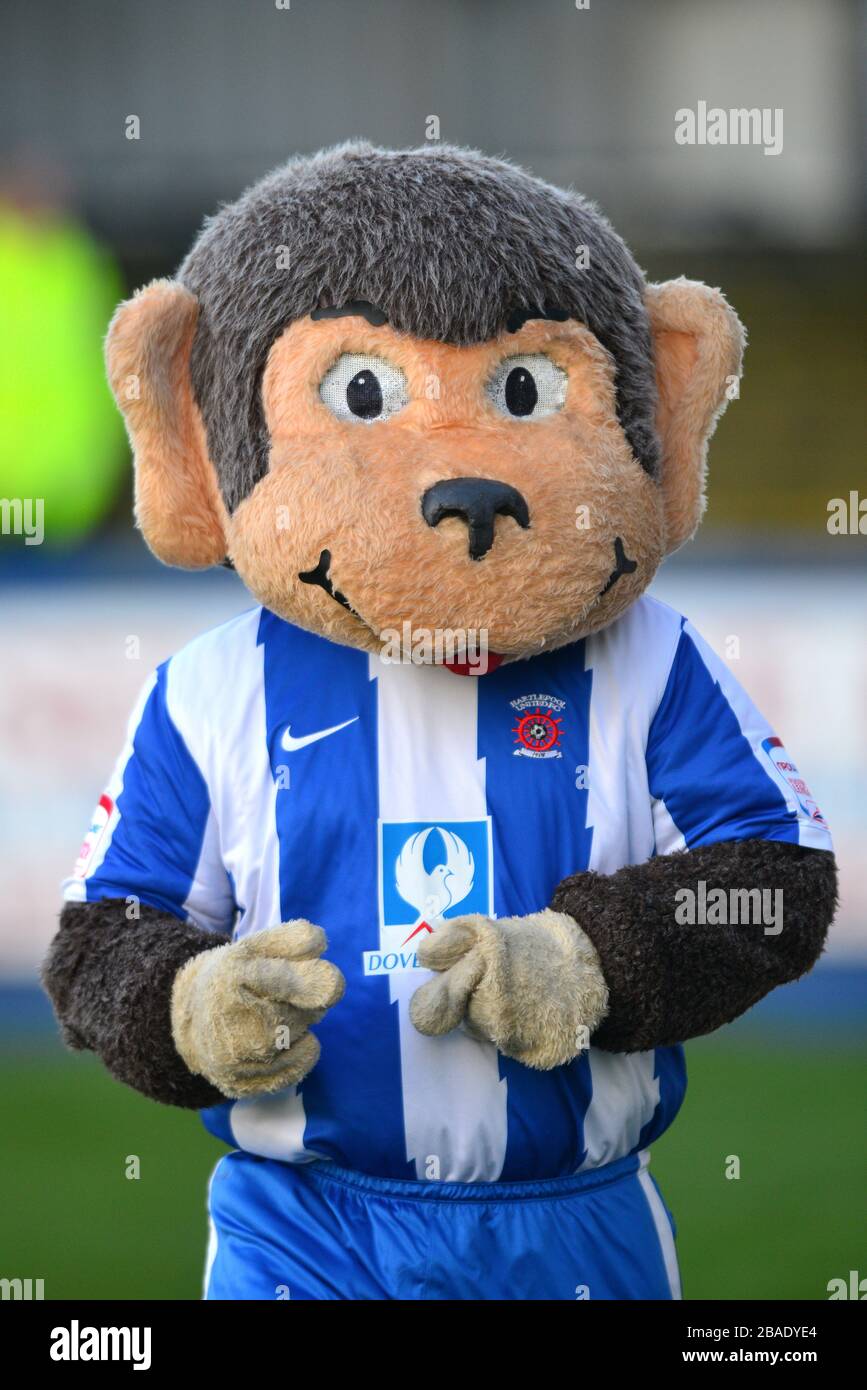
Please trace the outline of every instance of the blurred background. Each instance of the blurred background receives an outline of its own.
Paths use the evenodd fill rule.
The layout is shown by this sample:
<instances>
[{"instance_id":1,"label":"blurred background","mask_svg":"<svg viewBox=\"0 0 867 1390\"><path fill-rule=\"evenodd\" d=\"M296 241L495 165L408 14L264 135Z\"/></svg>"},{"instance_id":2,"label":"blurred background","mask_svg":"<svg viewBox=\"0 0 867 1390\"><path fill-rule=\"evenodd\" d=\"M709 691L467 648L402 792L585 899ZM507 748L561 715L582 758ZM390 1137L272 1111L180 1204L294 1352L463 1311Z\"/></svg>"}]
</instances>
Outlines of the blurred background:
<instances>
[{"instance_id":1,"label":"blurred background","mask_svg":"<svg viewBox=\"0 0 867 1390\"><path fill-rule=\"evenodd\" d=\"M120 745L130 707L149 670L192 636L250 604L232 574L176 575L157 566L131 525L130 454L102 375L101 340L116 300L153 277L172 273L205 214L288 156L359 135L390 146L417 145L432 135L508 156L599 201L654 280L682 274L724 287L750 333L744 381L712 444L709 511L699 539L666 564L652 591L689 614L745 685L794 753L834 831L843 875L840 919L821 965L807 980L781 990L737 1024L688 1047L692 1084L680 1119L655 1150L655 1171L677 1220L687 1298L821 1298L863 1260L864 1062L867 896L867 584L867 473L863 453L865 161L865 6L844 0L589 0L439 0L147 0L5 0L0 78L0 1019L2 1111L0 1277L44 1278L46 1297L197 1298L205 1244L205 1178L220 1149L191 1115L160 1109L110 1081L94 1060L63 1053L35 974L56 922L59 891ZM676 111L712 107L782 111L782 147L677 144ZM140 1156L141 1179L125 1178L126 1157ZM724 1177L730 1155L740 1157L740 1179Z\"/></svg>"}]
</instances>

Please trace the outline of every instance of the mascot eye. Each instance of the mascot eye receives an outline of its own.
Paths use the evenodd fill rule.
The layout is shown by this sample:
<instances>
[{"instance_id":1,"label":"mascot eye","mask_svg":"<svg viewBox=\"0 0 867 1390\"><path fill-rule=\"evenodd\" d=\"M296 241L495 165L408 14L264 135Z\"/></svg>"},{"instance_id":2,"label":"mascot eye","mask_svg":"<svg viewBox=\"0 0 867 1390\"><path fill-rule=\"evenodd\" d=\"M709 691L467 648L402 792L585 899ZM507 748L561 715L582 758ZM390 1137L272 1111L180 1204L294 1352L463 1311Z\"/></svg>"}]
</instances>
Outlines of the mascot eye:
<instances>
[{"instance_id":1,"label":"mascot eye","mask_svg":"<svg viewBox=\"0 0 867 1390\"><path fill-rule=\"evenodd\" d=\"M534 354L509 357L499 363L487 387L488 393L496 409L501 413L515 417L536 419L553 413L562 408L565 400L567 381L566 373L544 354Z\"/></svg>"},{"instance_id":2,"label":"mascot eye","mask_svg":"<svg viewBox=\"0 0 867 1390\"><path fill-rule=\"evenodd\" d=\"M389 418L397 413L408 403L409 397L407 380L403 372L383 359L363 354L345 353L327 372L320 385L319 392L323 402L337 419L370 422Z\"/></svg>"}]
</instances>

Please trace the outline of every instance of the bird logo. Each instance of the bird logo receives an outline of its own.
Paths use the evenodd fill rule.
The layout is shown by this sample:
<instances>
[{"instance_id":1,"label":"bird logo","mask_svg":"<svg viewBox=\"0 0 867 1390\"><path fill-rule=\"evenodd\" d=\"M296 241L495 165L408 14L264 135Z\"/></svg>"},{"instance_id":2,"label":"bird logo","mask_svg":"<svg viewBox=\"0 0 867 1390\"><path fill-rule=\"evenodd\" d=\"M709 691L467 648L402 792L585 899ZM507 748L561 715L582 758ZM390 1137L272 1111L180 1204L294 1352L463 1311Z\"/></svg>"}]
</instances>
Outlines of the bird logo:
<instances>
[{"instance_id":1,"label":"bird logo","mask_svg":"<svg viewBox=\"0 0 867 1390\"><path fill-rule=\"evenodd\" d=\"M468 896L474 884L475 868L473 856L465 842L458 836L440 826L430 826L411 835L405 842L395 862L395 885L399 894L419 915L404 945L424 930L434 932L433 923L444 916L445 912ZM435 832L440 836L446 852L446 861L426 870L424 861L425 848L430 835Z\"/></svg>"}]
</instances>

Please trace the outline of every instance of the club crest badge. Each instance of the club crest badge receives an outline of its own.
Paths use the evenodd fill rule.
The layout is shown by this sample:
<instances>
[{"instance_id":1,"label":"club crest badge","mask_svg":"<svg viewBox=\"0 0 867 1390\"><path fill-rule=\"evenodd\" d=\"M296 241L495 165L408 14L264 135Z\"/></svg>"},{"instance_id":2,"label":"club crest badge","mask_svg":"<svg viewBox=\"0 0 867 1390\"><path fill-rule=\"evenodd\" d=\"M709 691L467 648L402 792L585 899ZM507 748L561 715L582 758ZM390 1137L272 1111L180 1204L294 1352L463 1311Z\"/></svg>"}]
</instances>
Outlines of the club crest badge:
<instances>
[{"instance_id":1,"label":"club crest badge","mask_svg":"<svg viewBox=\"0 0 867 1390\"><path fill-rule=\"evenodd\" d=\"M511 707L516 711L517 721L512 730L517 745L513 755L539 759L562 758L562 752L558 746L563 733L561 710L565 710L565 701L546 694L533 694L511 701Z\"/></svg>"}]
</instances>

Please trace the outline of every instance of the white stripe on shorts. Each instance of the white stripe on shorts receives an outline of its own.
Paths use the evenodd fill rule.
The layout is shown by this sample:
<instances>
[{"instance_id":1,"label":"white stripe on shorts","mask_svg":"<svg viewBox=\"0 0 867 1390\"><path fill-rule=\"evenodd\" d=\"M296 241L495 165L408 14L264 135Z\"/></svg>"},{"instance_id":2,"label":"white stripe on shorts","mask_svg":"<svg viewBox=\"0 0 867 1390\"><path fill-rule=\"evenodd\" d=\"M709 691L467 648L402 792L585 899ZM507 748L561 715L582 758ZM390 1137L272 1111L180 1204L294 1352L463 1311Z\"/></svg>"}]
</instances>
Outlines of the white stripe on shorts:
<instances>
[{"instance_id":1,"label":"white stripe on shorts","mask_svg":"<svg viewBox=\"0 0 867 1390\"><path fill-rule=\"evenodd\" d=\"M661 1197L651 1177L648 1166L650 1156L648 1150L640 1152L640 1166L638 1178L651 1212L659 1241L673 1300L682 1300L681 1284L675 1244L670 1222Z\"/></svg>"}]
</instances>

